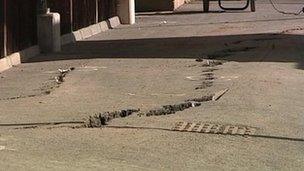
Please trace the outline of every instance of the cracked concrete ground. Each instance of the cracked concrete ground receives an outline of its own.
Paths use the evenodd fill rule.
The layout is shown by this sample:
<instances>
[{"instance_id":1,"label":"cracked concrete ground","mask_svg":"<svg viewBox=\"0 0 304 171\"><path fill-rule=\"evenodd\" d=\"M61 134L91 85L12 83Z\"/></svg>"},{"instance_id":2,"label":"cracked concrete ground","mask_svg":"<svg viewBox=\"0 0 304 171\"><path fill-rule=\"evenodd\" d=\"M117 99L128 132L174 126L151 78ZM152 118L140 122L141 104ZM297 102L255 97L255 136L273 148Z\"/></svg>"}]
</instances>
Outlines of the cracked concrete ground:
<instances>
[{"instance_id":1,"label":"cracked concrete ground","mask_svg":"<svg viewBox=\"0 0 304 171\"><path fill-rule=\"evenodd\" d=\"M67 127L54 127L42 126L25 129L4 126L0 126L0 166L5 170L304 170L304 121L303 116L304 102L304 53L303 49L304 39L304 15L293 16L276 13L266 1L257 1L257 13L243 12L218 12L217 4L212 4L212 13L200 13L201 3L195 2L183 6L174 13L142 13L137 15L137 24L130 26L123 26L64 47L61 53L38 56L27 63L15 67L0 74L0 124L8 124L83 121L83 119L96 113L134 108L139 108L144 111L170 104L176 104L191 98L195 98L229 88L228 92L217 101L204 102L201 106L163 116L140 117L136 115L115 119L109 122L110 126L148 127L169 129L177 122L210 122L237 125L245 125L257 128L256 134L266 137L250 137L166 131L162 130L140 129L88 128L74 129ZM64 82L59 86L53 83L59 68L64 69L75 67L65 78ZM195 60L198 58L213 58L226 61L223 65L208 67ZM281 0L279 6L286 10L295 11L303 2L299 0L288 1ZM206 72L213 76L212 86L197 89L207 78Z\"/></svg>"}]
</instances>

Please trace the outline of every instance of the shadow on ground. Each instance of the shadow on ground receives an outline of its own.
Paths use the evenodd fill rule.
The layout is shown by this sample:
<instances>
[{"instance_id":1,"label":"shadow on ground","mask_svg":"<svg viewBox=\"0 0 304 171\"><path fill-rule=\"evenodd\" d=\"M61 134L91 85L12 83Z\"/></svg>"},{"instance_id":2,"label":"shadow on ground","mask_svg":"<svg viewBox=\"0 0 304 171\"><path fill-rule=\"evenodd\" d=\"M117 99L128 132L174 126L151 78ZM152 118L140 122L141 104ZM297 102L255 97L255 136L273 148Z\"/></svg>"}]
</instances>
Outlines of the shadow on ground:
<instances>
[{"instance_id":1,"label":"shadow on ground","mask_svg":"<svg viewBox=\"0 0 304 171\"><path fill-rule=\"evenodd\" d=\"M194 10L192 11L177 11L171 12L173 11L161 12L141 12L136 14L136 16L153 16L162 15L166 16L175 15L188 15L199 14L203 14L207 15L211 13L241 13L241 14L244 13L251 13L251 11L244 11L240 10L236 11L229 11L219 10L215 10L207 12L203 12L202 10L198 11L194 11Z\"/></svg>"},{"instance_id":2,"label":"shadow on ground","mask_svg":"<svg viewBox=\"0 0 304 171\"><path fill-rule=\"evenodd\" d=\"M290 34L251 34L247 35L234 35L214 36L192 37L151 38L137 39L115 40L80 41L74 44L71 44L64 46L62 52L54 54L42 55L34 58L28 61L29 63L34 62L80 59L103 58L196 58L201 57L201 58L224 59L229 61L246 62L296 62L298 69L304 69L303 51L302 47L304 40L302 35Z\"/></svg>"},{"instance_id":3,"label":"shadow on ground","mask_svg":"<svg viewBox=\"0 0 304 171\"><path fill-rule=\"evenodd\" d=\"M178 11L174 12L171 11L167 12L141 12L136 14L136 16L147 16L162 15L185 15L200 14L216 13L223 13L226 11L209 11L208 13L201 11Z\"/></svg>"}]
</instances>

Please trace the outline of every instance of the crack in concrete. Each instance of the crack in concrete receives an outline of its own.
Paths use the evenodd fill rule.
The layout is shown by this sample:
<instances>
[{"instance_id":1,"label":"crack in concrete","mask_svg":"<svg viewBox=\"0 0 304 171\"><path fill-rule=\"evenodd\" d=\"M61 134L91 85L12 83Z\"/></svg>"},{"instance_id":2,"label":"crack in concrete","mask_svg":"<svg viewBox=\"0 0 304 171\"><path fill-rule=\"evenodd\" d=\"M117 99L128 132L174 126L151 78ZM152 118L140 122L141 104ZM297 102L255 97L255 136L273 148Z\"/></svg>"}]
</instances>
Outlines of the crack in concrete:
<instances>
[{"instance_id":1,"label":"crack in concrete","mask_svg":"<svg viewBox=\"0 0 304 171\"><path fill-rule=\"evenodd\" d=\"M40 96L47 95L51 93L49 91L45 91L45 92L34 94L26 95L22 95L16 96L5 98L0 99L0 101L13 100L22 99L26 98L30 98Z\"/></svg>"},{"instance_id":2,"label":"crack in concrete","mask_svg":"<svg viewBox=\"0 0 304 171\"><path fill-rule=\"evenodd\" d=\"M183 111L193 107L197 107L201 106L202 102L215 101L219 99L221 96L229 90L227 89L220 91L211 95L203 96L202 97L189 99L184 102L171 105L165 105L160 108L150 110L146 112L140 113L141 109L128 109L111 112L107 112L95 114L87 118L82 121L74 121L56 122L34 123L30 123L8 124L0 124L0 127L15 127L15 129L35 129L40 127L38 126L53 126L64 125L61 127L80 128L97 128L104 127L110 121L117 118L122 118L127 117L135 113L138 113L138 116L158 116L165 115L174 114L179 111ZM77 125L75 126L66 126L68 125Z\"/></svg>"},{"instance_id":3,"label":"crack in concrete","mask_svg":"<svg viewBox=\"0 0 304 171\"><path fill-rule=\"evenodd\" d=\"M52 77L51 82L43 83L46 84L39 88L39 90L41 92L37 93L28 95L21 95L10 97L4 98L0 98L0 101L14 100L28 98L36 97L41 96L52 94L50 93L56 89L54 88L59 88L59 85L63 83L64 81L64 79L69 72L75 70L75 68L73 67L71 67L67 69L58 69L59 73L53 79Z\"/></svg>"},{"instance_id":4,"label":"crack in concrete","mask_svg":"<svg viewBox=\"0 0 304 171\"><path fill-rule=\"evenodd\" d=\"M85 121L84 126L90 128L99 127L103 127L101 126L108 124L106 123L113 119L118 118L126 117L140 111L140 109L125 109L127 110L122 110L118 111L110 112L99 113L92 116L88 116L90 117Z\"/></svg>"},{"instance_id":5,"label":"crack in concrete","mask_svg":"<svg viewBox=\"0 0 304 171\"><path fill-rule=\"evenodd\" d=\"M196 87L195 86L195 90L199 90L208 88L213 86L213 81L203 81L201 84Z\"/></svg>"},{"instance_id":6,"label":"crack in concrete","mask_svg":"<svg viewBox=\"0 0 304 171\"><path fill-rule=\"evenodd\" d=\"M195 90L199 90L208 88L209 87L213 86L213 81L217 78L214 75L213 71L217 70L219 69L214 68L215 66L222 65L225 61L214 60L198 58L199 59L196 59L197 62L202 63L201 67L209 67L209 68L202 71L203 72L202 76L202 81L199 85L195 87Z\"/></svg>"},{"instance_id":7,"label":"crack in concrete","mask_svg":"<svg viewBox=\"0 0 304 171\"><path fill-rule=\"evenodd\" d=\"M139 116L156 116L165 115L174 114L179 111L183 111L189 108L193 107L197 107L201 105L201 103L199 103L190 101L188 102L184 102L176 104L170 105L165 105L160 108L149 110L149 111L145 113L141 113L137 115Z\"/></svg>"}]
</instances>

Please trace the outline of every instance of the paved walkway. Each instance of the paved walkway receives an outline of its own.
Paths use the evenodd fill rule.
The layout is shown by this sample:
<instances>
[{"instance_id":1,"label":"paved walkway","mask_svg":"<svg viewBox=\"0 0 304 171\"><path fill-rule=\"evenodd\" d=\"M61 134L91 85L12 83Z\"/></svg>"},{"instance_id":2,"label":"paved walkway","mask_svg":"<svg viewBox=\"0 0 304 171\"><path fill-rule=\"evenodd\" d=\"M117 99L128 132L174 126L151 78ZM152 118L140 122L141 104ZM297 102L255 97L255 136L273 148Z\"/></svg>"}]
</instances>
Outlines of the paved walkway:
<instances>
[{"instance_id":1,"label":"paved walkway","mask_svg":"<svg viewBox=\"0 0 304 171\"><path fill-rule=\"evenodd\" d=\"M160 129L76 129L64 127L41 126L37 128L17 129L0 126L0 166L6 170L114 170L291 170L304 170L304 122L303 118L304 84L303 38L304 16L293 16L276 13L266 1L258 2L256 13L244 12L219 12L216 4L212 5L213 13L200 13L201 3L195 3L184 5L174 13L167 12L157 13L142 13L137 15L137 24L130 26L123 26L64 47L62 52L57 54L41 55L24 64L15 67L0 74L0 124L12 123L59 122L81 121L94 113L133 108L139 108L144 112L166 105L180 103L188 99L204 96L228 88L228 92L217 101L204 102L200 107L191 108L171 115L146 117L134 115L109 122L109 126L123 126L156 128ZM164 131L180 121L190 122L209 122L224 125L248 126L254 128L258 137L249 137ZM225 61L223 65L206 67L194 60L198 58L212 58ZM58 74L58 68L65 69L72 67L76 68L67 74L62 84L57 84L54 79ZM281 1L280 7L286 10L295 11L299 6L298 1Z\"/></svg>"}]
</instances>

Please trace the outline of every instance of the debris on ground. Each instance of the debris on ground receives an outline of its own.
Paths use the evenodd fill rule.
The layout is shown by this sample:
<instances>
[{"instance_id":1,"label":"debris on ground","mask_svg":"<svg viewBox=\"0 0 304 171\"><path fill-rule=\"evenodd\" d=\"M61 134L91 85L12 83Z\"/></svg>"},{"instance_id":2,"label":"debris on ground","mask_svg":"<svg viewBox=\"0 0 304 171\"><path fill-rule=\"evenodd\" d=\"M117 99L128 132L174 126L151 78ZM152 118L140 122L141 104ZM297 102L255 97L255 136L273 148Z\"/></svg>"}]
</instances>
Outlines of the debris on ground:
<instances>
[{"instance_id":1,"label":"debris on ground","mask_svg":"<svg viewBox=\"0 0 304 171\"><path fill-rule=\"evenodd\" d=\"M162 21L161 24L167 24L167 21Z\"/></svg>"},{"instance_id":2,"label":"debris on ground","mask_svg":"<svg viewBox=\"0 0 304 171\"><path fill-rule=\"evenodd\" d=\"M207 60L203 61L201 66L204 67L213 67L219 65L223 65L223 62L222 61L214 60Z\"/></svg>"},{"instance_id":3,"label":"debris on ground","mask_svg":"<svg viewBox=\"0 0 304 171\"><path fill-rule=\"evenodd\" d=\"M211 56L207 56L206 58L197 58L195 61L203 64L200 66L205 67L213 67L219 65L224 65L222 64L226 61L220 60L215 60L211 59L210 60Z\"/></svg>"},{"instance_id":4,"label":"debris on ground","mask_svg":"<svg viewBox=\"0 0 304 171\"><path fill-rule=\"evenodd\" d=\"M188 76L185 78L191 81L200 81L198 80L202 79L197 76Z\"/></svg>"},{"instance_id":5,"label":"debris on ground","mask_svg":"<svg viewBox=\"0 0 304 171\"><path fill-rule=\"evenodd\" d=\"M213 101L216 101L222 97L229 89L228 88L223 90L222 90L218 92L216 92L212 98Z\"/></svg>"},{"instance_id":6,"label":"debris on ground","mask_svg":"<svg viewBox=\"0 0 304 171\"><path fill-rule=\"evenodd\" d=\"M55 80L57 84L62 84L60 83L64 82L64 78L66 75L67 74L71 71L72 71L76 69L73 67L71 67L67 69L58 69L59 73L60 74L55 77Z\"/></svg>"},{"instance_id":7,"label":"debris on ground","mask_svg":"<svg viewBox=\"0 0 304 171\"><path fill-rule=\"evenodd\" d=\"M194 61L199 62L210 66L211 65L213 64L213 66L220 65L224 64L223 63L223 61L217 60L208 59L208 57L204 57L206 58L198 58Z\"/></svg>"},{"instance_id":8,"label":"debris on ground","mask_svg":"<svg viewBox=\"0 0 304 171\"><path fill-rule=\"evenodd\" d=\"M6 147L1 145L0 147L0 151L3 150L7 149L6 148Z\"/></svg>"},{"instance_id":9,"label":"debris on ground","mask_svg":"<svg viewBox=\"0 0 304 171\"><path fill-rule=\"evenodd\" d=\"M203 62L204 60L204 58L198 58L194 61L199 62Z\"/></svg>"}]
</instances>

